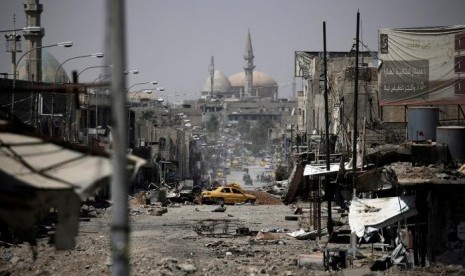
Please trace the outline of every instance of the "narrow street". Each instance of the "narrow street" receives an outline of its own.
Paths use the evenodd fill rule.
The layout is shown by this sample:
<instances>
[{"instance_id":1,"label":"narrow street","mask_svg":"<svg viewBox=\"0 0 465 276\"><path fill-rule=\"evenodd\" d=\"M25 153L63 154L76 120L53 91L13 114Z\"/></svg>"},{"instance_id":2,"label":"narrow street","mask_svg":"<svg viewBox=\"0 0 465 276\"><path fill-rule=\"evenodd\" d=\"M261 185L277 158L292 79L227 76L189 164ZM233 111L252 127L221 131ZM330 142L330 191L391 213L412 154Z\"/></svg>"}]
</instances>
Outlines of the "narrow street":
<instances>
[{"instance_id":1,"label":"narrow street","mask_svg":"<svg viewBox=\"0 0 465 276\"><path fill-rule=\"evenodd\" d=\"M21 275L203 275L465 275L465 47L464 0L428 1L228 1L124 1L23 0L2 2L0 23L6 46L0 57L0 259L0 276Z\"/></svg>"},{"instance_id":2,"label":"narrow street","mask_svg":"<svg viewBox=\"0 0 465 276\"><path fill-rule=\"evenodd\" d=\"M270 174L270 170L265 168L264 166L256 165L250 165L252 166L248 166L244 167L249 169L249 173L253 181L253 185L245 185L243 179L244 173L245 175L245 170L231 170L229 175L226 175L226 179L228 183L238 183L245 189L255 189L260 188L268 183L261 180L261 174L266 175Z\"/></svg>"}]
</instances>

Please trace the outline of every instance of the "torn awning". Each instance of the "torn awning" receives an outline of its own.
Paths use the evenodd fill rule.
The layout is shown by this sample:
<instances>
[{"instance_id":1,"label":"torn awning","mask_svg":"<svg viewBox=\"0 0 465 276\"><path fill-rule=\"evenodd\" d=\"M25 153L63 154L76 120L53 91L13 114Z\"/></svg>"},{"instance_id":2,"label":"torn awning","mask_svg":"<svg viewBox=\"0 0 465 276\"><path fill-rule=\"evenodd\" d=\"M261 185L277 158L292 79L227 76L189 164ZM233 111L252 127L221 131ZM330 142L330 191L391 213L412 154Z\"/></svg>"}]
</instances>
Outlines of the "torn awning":
<instances>
[{"instance_id":1,"label":"torn awning","mask_svg":"<svg viewBox=\"0 0 465 276\"><path fill-rule=\"evenodd\" d=\"M415 203L415 196L402 196L400 197L391 197L372 199L360 199L356 198L352 200L349 210L349 224L352 232L355 232L358 237L362 237L364 235L366 227L370 227L379 229L390 225L399 221L417 214Z\"/></svg>"},{"instance_id":2,"label":"torn awning","mask_svg":"<svg viewBox=\"0 0 465 276\"><path fill-rule=\"evenodd\" d=\"M42 138L29 136L21 134L0 132L0 156L1 172L9 175L17 181L2 183L2 189L9 188L13 189L23 185L32 188L48 190L64 190L69 189L74 191L84 200L97 182L111 175L111 166L109 157L97 156L93 156L85 153L72 150L51 142L46 142Z\"/></svg>"},{"instance_id":3,"label":"torn awning","mask_svg":"<svg viewBox=\"0 0 465 276\"><path fill-rule=\"evenodd\" d=\"M77 233L79 219L80 201L85 199L99 187L110 182L112 171L111 160L108 153L98 152L82 147L78 147L69 143L53 141L49 138L40 136L26 131L23 126L16 126L0 119L0 219L7 223L19 236L31 242L35 242L34 227L48 212L52 208L58 208L58 221L55 238L57 249L70 249L74 247L74 238ZM135 172L145 161L134 156L128 156L128 170Z\"/></svg>"},{"instance_id":4,"label":"torn awning","mask_svg":"<svg viewBox=\"0 0 465 276\"><path fill-rule=\"evenodd\" d=\"M15 181L1 182L0 191L19 188L23 186L43 190L73 190L81 199L85 199L95 188L102 181L109 184L109 178L113 172L109 153L99 152L62 142L55 142L40 136L18 132L9 127L5 121L0 121L0 174L10 176ZM146 161L133 155L128 155L128 168L131 172L137 171Z\"/></svg>"}]
</instances>

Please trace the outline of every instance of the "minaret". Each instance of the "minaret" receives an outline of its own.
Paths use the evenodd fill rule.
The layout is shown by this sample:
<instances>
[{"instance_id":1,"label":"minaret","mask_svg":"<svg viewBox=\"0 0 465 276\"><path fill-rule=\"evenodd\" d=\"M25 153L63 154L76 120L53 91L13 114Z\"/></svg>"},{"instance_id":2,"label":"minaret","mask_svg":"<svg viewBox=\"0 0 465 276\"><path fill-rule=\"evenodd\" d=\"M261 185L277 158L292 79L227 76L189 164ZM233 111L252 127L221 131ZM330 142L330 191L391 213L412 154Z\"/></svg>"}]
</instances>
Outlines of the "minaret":
<instances>
[{"instance_id":1,"label":"minaret","mask_svg":"<svg viewBox=\"0 0 465 276\"><path fill-rule=\"evenodd\" d=\"M248 32L244 56L245 63L244 68L245 73L244 92L243 96L241 100L250 98L252 93L253 81L253 70L255 67L253 63L254 56L253 53L252 45L251 41L250 30L248 30Z\"/></svg>"},{"instance_id":2,"label":"minaret","mask_svg":"<svg viewBox=\"0 0 465 276\"><path fill-rule=\"evenodd\" d=\"M214 62L214 56L211 56L211 63L209 67L210 79L210 102L213 99L214 95L214 75L215 71Z\"/></svg>"},{"instance_id":3,"label":"minaret","mask_svg":"<svg viewBox=\"0 0 465 276\"><path fill-rule=\"evenodd\" d=\"M24 8L26 15L26 26L25 30L24 35L26 42L26 51L32 50L28 55L26 61L26 72L27 80L32 81L40 82L42 73L41 66L41 55L42 39L44 35L44 29L40 28L41 24L41 14L43 10L43 5L39 3L39 0L28 0L26 4L24 4Z\"/></svg>"}]
</instances>

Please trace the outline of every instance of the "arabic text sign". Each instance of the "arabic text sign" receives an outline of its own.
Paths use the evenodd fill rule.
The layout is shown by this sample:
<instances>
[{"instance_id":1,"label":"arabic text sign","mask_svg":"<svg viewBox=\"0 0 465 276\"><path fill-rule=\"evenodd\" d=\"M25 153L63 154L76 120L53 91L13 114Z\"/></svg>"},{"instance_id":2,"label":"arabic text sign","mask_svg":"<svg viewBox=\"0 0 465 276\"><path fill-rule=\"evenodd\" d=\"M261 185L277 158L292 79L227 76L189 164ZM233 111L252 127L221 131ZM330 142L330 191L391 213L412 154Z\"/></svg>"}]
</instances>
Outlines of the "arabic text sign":
<instances>
[{"instance_id":1,"label":"arabic text sign","mask_svg":"<svg viewBox=\"0 0 465 276\"><path fill-rule=\"evenodd\" d=\"M379 58L382 62L379 74L380 105L410 105L433 104L441 105L446 104L465 104L465 26L448 26L444 27L388 29L380 29Z\"/></svg>"},{"instance_id":2,"label":"arabic text sign","mask_svg":"<svg viewBox=\"0 0 465 276\"><path fill-rule=\"evenodd\" d=\"M423 93L428 90L428 81L429 77L428 72L428 60L415 60L413 61L386 61L383 65L381 72L381 77L383 81L381 89L381 94L384 99L391 100L422 97Z\"/></svg>"}]
</instances>

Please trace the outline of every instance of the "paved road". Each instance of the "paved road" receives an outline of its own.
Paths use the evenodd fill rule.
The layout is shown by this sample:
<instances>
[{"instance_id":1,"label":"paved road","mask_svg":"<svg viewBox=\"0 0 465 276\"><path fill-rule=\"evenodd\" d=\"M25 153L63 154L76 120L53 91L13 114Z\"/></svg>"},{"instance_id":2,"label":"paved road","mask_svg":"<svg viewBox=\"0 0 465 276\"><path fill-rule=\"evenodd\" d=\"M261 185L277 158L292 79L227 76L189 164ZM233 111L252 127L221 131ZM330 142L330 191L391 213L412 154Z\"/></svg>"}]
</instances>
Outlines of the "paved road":
<instances>
[{"instance_id":1,"label":"paved road","mask_svg":"<svg viewBox=\"0 0 465 276\"><path fill-rule=\"evenodd\" d=\"M249 169L249 173L253 180L253 185L245 185L243 180L243 176L245 172L242 170L231 170L231 173L228 175L226 177L228 183L232 183L233 182L238 183L242 186L247 188L247 189L251 188L255 189L267 184L266 182L263 182L259 180L257 181L257 176L258 174L260 180L261 173L267 174L271 171L270 170L258 165L254 165L246 167Z\"/></svg>"}]
</instances>

